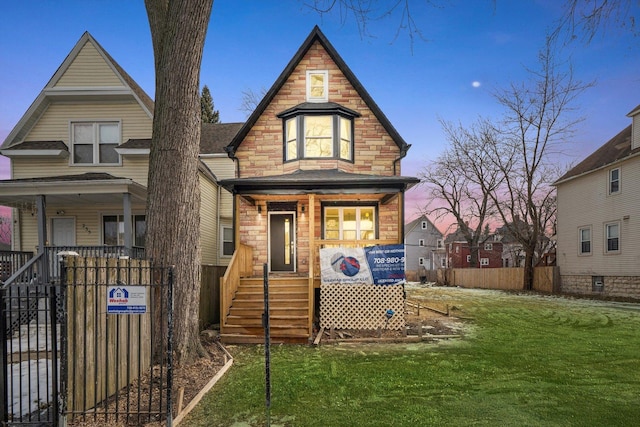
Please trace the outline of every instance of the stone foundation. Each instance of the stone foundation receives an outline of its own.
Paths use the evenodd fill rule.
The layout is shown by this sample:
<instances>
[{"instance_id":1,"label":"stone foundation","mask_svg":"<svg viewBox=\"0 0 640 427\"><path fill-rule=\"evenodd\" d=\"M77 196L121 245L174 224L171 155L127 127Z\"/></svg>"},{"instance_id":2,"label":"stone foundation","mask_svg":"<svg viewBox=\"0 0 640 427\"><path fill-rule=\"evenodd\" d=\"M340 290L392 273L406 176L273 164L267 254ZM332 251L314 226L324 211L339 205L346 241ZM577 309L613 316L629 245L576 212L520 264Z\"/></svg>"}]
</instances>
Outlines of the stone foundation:
<instances>
[{"instance_id":1,"label":"stone foundation","mask_svg":"<svg viewBox=\"0 0 640 427\"><path fill-rule=\"evenodd\" d=\"M566 294L575 294L610 297L640 299L640 276L601 276L602 280L602 286L598 283L594 285L594 276L588 275L561 275L561 279L560 292Z\"/></svg>"}]
</instances>

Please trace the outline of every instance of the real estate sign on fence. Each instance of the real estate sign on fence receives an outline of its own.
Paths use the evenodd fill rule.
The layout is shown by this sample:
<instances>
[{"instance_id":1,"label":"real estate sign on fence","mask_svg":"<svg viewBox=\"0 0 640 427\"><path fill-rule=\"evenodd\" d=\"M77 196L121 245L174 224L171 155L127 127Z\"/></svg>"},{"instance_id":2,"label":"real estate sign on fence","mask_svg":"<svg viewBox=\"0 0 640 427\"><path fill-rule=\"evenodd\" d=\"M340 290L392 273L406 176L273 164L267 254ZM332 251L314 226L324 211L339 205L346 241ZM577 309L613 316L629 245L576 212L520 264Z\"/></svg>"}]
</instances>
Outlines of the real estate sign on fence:
<instances>
[{"instance_id":1,"label":"real estate sign on fence","mask_svg":"<svg viewBox=\"0 0 640 427\"><path fill-rule=\"evenodd\" d=\"M354 284L359 283L381 285L391 285L405 280L405 249L403 244L397 245L382 245L363 248L348 248L344 247L334 248L321 248L320 253L321 279L322 284Z\"/></svg>"}]
</instances>

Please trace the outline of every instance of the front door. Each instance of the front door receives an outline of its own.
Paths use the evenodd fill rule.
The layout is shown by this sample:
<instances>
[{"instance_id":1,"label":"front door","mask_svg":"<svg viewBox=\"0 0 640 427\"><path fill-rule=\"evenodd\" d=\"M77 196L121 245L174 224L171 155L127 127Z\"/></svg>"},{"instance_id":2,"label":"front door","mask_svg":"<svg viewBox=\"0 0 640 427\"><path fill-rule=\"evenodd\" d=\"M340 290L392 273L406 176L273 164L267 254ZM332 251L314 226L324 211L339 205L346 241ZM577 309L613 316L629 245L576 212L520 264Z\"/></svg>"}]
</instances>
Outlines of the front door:
<instances>
[{"instance_id":1,"label":"front door","mask_svg":"<svg viewBox=\"0 0 640 427\"><path fill-rule=\"evenodd\" d=\"M53 246L76 246L75 237L75 218L55 218L52 218L51 223L52 231L51 229L52 243Z\"/></svg>"},{"instance_id":2,"label":"front door","mask_svg":"<svg viewBox=\"0 0 640 427\"><path fill-rule=\"evenodd\" d=\"M270 272L291 272L295 271L295 238L294 213L269 213L270 264Z\"/></svg>"}]
</instances>

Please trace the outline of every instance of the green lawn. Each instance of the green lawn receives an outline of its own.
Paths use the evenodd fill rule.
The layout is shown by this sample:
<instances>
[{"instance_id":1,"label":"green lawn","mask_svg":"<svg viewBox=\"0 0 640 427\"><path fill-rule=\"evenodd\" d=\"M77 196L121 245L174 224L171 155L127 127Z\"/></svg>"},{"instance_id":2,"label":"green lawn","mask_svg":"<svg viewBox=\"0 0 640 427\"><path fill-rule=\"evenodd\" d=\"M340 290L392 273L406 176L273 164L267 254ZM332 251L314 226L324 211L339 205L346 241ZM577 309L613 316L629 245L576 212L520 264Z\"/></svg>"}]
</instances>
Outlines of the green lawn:
<instances>
[{"instance_id":1,"label":"green lawn","mask_svg":"<svg viewBox=\"0 0 640 427\"><path fill-rule=\"evenodd\" d=\"M442 288L408 288L409 298L453 306L455 314L469 318L464 339L434 344L323 345L318 348L303 346L272 346L272 400L270 420L272 426L629 426L640 424L640 305L589 301L546 296L518 295L489 291ZM264 348L260 346L230 347L235 360L234 366L185 420L184 426L266 426L264 379Z\"/></svg>"}]
</instances>

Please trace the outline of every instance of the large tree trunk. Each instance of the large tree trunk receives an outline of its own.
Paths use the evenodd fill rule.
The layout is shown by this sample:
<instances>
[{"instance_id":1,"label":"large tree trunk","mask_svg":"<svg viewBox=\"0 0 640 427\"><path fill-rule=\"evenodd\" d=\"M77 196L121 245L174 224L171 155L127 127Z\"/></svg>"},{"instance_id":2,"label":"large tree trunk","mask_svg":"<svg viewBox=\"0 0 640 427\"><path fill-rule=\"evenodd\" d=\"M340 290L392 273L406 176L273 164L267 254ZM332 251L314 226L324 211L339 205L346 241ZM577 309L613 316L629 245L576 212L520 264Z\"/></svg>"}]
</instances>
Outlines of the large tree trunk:
<instances>
[{"instance_id":1,"label":"large tree trunk","mask_svg":"<svg viewBox=\"0 0 640 427\"><path fill-rule=\"evenodd\" d=\"M201 126L200 115L199 79L204 42L213 0L145 0L154 49L156 79L155 104L148 182L146 251L156 264L174 265L174 347L177 364L188 364L202 353L198 328L201 253L200 244L200 196L198 170L198 158Z\"/></svg>"}]
</instances>

